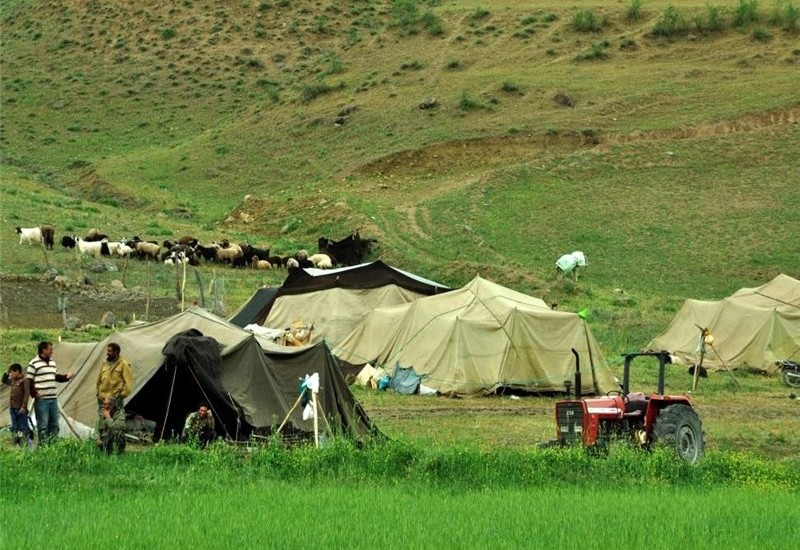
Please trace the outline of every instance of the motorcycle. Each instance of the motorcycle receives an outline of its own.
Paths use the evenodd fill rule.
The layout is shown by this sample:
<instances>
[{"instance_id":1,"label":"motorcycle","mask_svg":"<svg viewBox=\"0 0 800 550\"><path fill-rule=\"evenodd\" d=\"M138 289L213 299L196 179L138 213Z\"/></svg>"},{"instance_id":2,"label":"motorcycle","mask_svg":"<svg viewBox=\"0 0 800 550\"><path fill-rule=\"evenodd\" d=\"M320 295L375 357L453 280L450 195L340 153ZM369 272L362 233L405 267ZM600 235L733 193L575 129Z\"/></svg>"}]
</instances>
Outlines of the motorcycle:
<instances>
[{"instance_id":1,"label":"motorcycle","mask_svg":"<svg viewBox=\"0 0 800 550\"><path fill-rule=\"evenodd\" d=\"M787 386L794 388L800 388L800 363L789 360L781 360L779 362L781 366L781 375L783 383Z\"/></svg>"}]
</instances>

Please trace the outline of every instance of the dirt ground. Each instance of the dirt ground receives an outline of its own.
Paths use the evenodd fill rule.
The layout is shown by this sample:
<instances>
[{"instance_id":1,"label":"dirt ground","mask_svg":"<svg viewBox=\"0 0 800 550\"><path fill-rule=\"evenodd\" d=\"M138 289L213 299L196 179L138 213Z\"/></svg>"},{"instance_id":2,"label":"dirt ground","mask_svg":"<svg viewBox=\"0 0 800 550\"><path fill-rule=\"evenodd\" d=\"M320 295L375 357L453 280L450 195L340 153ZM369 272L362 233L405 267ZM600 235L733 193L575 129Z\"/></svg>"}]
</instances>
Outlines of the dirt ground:
<instances>
[{"instance_id":1,"label":"dirt ground","mask_svg":"<svg viewBox=\"0 0 800 550\"><path fill-rule=\"evenodd\" d=\"M153 320L169 316L179 312L174 298L151 298L148 310L146 295L141 290L133 289L116 288L109 285L91 285L65 284L43 277L5 277L0 280L0 328L60 328L64 326L64 317L58 306L61 298L66 297L67 307L67 316L79 318L81 325L91 324L100 325L103 314L111 311L118 321L130 322L133 318L144 320L147 311L149 320Z\"/></svg>"}]
</instances>

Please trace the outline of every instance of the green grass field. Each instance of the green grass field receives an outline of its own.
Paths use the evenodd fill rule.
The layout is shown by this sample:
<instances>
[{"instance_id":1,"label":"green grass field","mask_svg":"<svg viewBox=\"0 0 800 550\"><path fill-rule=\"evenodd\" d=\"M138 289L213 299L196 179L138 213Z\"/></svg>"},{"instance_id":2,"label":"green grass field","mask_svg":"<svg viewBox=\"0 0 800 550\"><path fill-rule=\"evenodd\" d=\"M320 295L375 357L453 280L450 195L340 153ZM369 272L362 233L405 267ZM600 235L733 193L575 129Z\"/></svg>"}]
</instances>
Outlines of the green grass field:
<instances>
[{"instance_id":1,"label":"green grass field","mask_svg":"<svg viewBox=\"0 0 800 550\"><path fill-rule=\"evenodd\" d=\"M121 457L105 457L84 446L64 444L28 455L0 450L4 516L20 508L35 508L39 523L48 529L4 530L6 545L45 543L55 530L61 547L101 547L111 544L127 548L229 544L277 548L293 546L364 548L382 546L391 548L542 547L601 543L612 539L620 548L701 544L710 548L789 548L800 540L800 533L793 519L800 482L796 466L777 467L743 455L714 453L698 468L683 466L664 453L644 455L618 447L606 458L593 458L580 451L480 451L471 447L422 447L396 442L360 450L347 445L290 451L269 447L242 453L221 446L203 452L167 445L148 452L133 452Z\"/></svg>"},{"instance_id":2,"label":"green grass field","mask_svg":"<svg viewBox=\"0 0 800 550\"><path fill-rule=\"evenodd\" d=\"M6 297L19 279L45 277L49 270L73 279L89 275L100 290L116 279L159 298L175 298L175 273L165 266L113 260L116 271L92 272L92 262L60 249L51 252L20 245L13 228L53 223L58 237L98 228L115 238L167 239L192 234L203 240L246 240L282 254L315 247L319 235L340 239L355 229L379 242L374 258L456 288L479 275L573 311L590 308L589 323L616 375L621 376L621 353L642 348L668 325L685 298L717 300L742 287L761 285L781 272L800 279L800 100L800 8L795 1L573 2L370 0L322 3L300 0L88 2L8 0L0 4L0 296ZM710 455L692 471L656 455L617 450L607 459L543 453L535 445L553 436L553 398L430 399L355 391L370 415L396 443L380 450L266 451L244 458L228 450L199 453L167 446L109 459L69 443L29 455L0 446L0 511L35 515L47 529L0 529L0 547L58 543L61 547L242 545L246 547L505 547L604 546L628 547L793 548L800 542L796 525L800 438L797 403L777 380L737 371L738 387L725 372L711 374L692 396L705 428ZM0 363L28 361L39 339L100 340L107 330L59 331L32 322L0 326ZM232 313L259 285L280 285L286 274L211 266L197 270L205 285L221 280L223 314ZM583 249L591 261L578 282L556 279L553 266L560 254ZM666 385L675 394L689 391L692 382L683 369L670 369ZM635 366L634 380L643 390L656 385L652 368ZM201 299L194 272L190 271L185 302Z\"/></svg>"}]
</instances>

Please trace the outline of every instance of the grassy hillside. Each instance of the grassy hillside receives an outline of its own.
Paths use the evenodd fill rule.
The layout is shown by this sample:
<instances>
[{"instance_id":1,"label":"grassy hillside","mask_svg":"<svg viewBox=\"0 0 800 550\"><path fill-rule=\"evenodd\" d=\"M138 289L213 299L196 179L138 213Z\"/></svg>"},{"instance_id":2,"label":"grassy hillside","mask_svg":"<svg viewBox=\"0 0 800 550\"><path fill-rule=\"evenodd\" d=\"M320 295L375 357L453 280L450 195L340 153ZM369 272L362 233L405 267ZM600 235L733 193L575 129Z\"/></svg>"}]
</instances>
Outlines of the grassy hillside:
<instances>
[{"instance_id":1,"label":"grassy hillside","mask_svg":"<svg viewBox=\"0 0 800 550\"><path fill-rule=\"evenodd\" d=\"M2 270L4 274L42 271L41 251L19 249L12 228L51 222L60 234L98 227L114 235L158 238L189 233L205 238L246 238L284 252L314 245L319 234L340 238L355 228L380 240L379 255L388 262L455 286L479 274L517 289L560 302L568 309L591 307L597 334L611 352L641 346L664 327L684 297L718 298L739 287L761 284L781 271L800 278L800 165L797 161L800 132L798 4L791 2L626 2L503 2L384 0L317 2L304 0L144 2L58 0L45 3L13 0L2 3L1 114ZM587 251L591 264L578 284L554 279L553 264L560 254L577 249ZM232 308L266 276L230 274ZM74 270L74 256L52 254L58 270ZM433 98L434 108L419 108Z\"/></svg>"}]
</instances>

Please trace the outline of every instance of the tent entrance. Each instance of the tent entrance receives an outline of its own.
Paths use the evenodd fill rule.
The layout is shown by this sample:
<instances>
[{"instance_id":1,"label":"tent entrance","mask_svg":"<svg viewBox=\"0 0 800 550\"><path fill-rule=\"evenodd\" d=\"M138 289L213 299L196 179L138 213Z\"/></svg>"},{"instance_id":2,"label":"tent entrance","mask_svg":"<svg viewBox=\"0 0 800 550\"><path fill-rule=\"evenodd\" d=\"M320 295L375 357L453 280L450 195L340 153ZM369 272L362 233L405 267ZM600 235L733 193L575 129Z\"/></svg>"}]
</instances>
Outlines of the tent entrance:
<instances>
[{"instance_id":1,"label":"tent entrance","mask_svg":"<svg viewBox=\"0 0 800 550\"><path fill-rule=\"evenodd\" d=\"M246 422L240 422L240 416L235 406L212 388L205 387L196 376L191 365L184 364L170 365L163 364L145 385L126 405L126 412L134 412L145 418L157 422L153 440L167 439L177 439L181 435L186 417L192 412L196 411L200 402L207 402L210 406L215 420L217 436L236 439L248 436L251 428Z\"/></svg>"}]
</instances>

